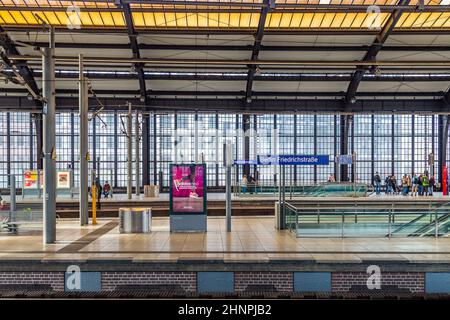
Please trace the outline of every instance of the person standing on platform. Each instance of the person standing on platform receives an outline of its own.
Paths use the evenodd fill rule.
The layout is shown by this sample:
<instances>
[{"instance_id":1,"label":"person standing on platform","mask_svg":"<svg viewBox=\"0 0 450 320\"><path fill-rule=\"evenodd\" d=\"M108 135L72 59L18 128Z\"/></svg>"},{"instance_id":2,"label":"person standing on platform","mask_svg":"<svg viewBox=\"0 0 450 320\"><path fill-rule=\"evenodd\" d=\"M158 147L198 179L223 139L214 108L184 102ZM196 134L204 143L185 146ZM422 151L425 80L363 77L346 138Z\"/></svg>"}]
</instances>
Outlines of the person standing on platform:
<instances>
[{"instance_id":1,"label":"person standing on platform","mask_svg":"<svg viewBox=\"0 0 450 320\"><path fill-rule=\"evenodd\" d=\"M385 187L386 191L385 189L386 194L390 194L392 193L392 189L391 178L390 176L387 176L385 180Z\"/></svg>"},{"instance_id":2,"label":"person standing on platform","mask_svg":"<svg viewBox=\"0 0 450 320\"><path fill-rule=\"evenodd\" d=\"M241 184L242 190L242 192L244 195L247 191L247 185L248 183L247 176L245 173L242 178Z\"/></svg>"},{"instance_id":3,"label":"person standing on platform","mask_svg":"<svg viewBox=\"0 0 450 320\"><path fill-rule=\"evenodd\" d=\"M110 194L111 188L110 184L106 181L103 187L103 194L105 198L108 198Z\"/></svg>"},{"instance_id":4,"label":"person standing on platform","mask_svg":"<svg viewBox=\"0 0 450 320\"><path fill-rule=\"evenodd\" d=\"M408 175L404 174L401 180L402 194L403 196L407 196L408 194L408 183L407 176Z\"/></svg>"},{"instance_id":5,"label":"person standing on platform","mask_svg":"<svg viewBox=\"0 0 450 320\"><path fill-rule=\"evenodd\" d=\"M328 176L328 181L329 183L333 183L336 182L334 175L335 174L330 174L329 178Z\"/></svg>"},{"instance_id":6,"label":"person standing on platform","mask_svg":"<svg viewBox=\"0 0 450 320\"><path fill-rule=\"evenodd\" d=\"M416 175L415 173L412 178L412 189L411 196L417 196L419 184L419 179Z\"/></svg>"},{"instance_id":7,"label":"person standing on platform","mask_svg":"<svg viewBox=\"0 0 450 320\"><path fill-rule=\"evenodd\" d=\"M408 195L411 191L412 193L412 180L411 175L409 175L407 176L408 192L407 191Z\"/></svg>"},{"instance_id":8,"label":"person standing on platform","mask_svg":"<svg viewBox=\"0 0 450 320\"><path fill-rule=\"evenodd\" d=\"M393 193L394 195L398 194L398 187L397 180L395 175L392 175L391 180L392 187Z\"/></svg>"},{"instance_id":9,"label":"person standing on platform","mask_svg":"<svg viewBox=\"0 0 450 320\"><path fill-rule=\"evenodd\" d=\"M428 194L429 196L433 196L433 189L435 185L436 181L435 182L435 177L433 176L432 175L429 181L429 187Z\"/></svg>"},{"instance_id":10,"label":"person standing on platform","mask_svg":"<svg viewBox=\"0 0 450 320\"><path fill-rule=\"evenodd\" d=\"M421 173L418 177L418 195L421 196L423 195L423 176Z\"/></svg>"},{"instance_id":11,"label":"person standing on platform","mask_svg":"<svg viewBox=\"0 0 450 320\"><path fill-rule=\"evenodd\" d=\"M102 187L100 181L101 180L97 177L95 180L95 184L97 193L97 210L100 210L101 208L101 203Z\"/></svg>"},{"instance_id":12,"label":"person standing on platform","mask_svg":"<svg viewBox=\"0 0 450 320\"><path fill-rule=\"evenodd\" d=\"M377 195L380 195L381 191L381 178L378 172L377 171L373 178L373 182L375 189L375 191Z\"/></svg>"},{"instance_id":13,"label":"person standing on platform","mask_svg":"<svg viewBox=\"0 0 450 320\"><path fill-rule=\"evenodd\" d=\"M428 195L429 183L429 179L427 175L425 173L422 178L423 191L423 195L427 196Z\"/></svg>"}]
</instances>

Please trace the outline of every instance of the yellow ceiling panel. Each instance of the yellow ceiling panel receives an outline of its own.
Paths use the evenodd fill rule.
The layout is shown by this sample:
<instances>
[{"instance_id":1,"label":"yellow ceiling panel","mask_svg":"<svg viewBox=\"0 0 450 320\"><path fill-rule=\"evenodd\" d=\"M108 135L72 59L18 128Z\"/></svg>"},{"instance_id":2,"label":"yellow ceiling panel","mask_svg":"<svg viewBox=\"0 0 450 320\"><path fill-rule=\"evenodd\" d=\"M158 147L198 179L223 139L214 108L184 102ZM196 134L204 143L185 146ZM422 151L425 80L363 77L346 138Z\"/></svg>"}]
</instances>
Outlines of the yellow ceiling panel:
<instances>
[{"instance_id":1,"label":"yellow ceiling panel","mask_svg":"<svg viewBox=\"0 0 450 320\"><path fill-rule=\"evenodd\" d=\"M300 24L301 20L303 16L303 14L299 13L294 13L292 16L291 22L290 25L291 28L298 28Z\"/></svg>"},{"instance_id":2,"label":"yellow ceiling panel","mask_svg":"<svg viewBox=\"0 0 450 320\"><path fill-rule=\"evenodd\" d=\"M248 26L249 20L249 15L247 15L247 19L245 22L242 16L245 14L233 13L231 13L229 19L230 27L235 28L239 27L240 26L244 27Z\"/></svg>"},{"instance_id":3,"label":"yellow ceiling panel","mask_svg":"<svg viewBox=\"0 0 450 320\"><path fill-rule=\"evenodd\" d=\"M309 27L314 28L319 28L321 25L322 21L325 16L325 14L323 13L316 13L318 14L314 14L314 16L312 20L311 26Z\"/></svg>"},{"instance_id":4,"label":"yellow ceiling panel","mask_svg":"<svg viewBox=\"0 0 450 320\"><path fill-rule=\"evenodd\" d=\"M215 28L219 27L219 14L217 13L209 13L208 16L208 23L209 27L211 27ZM203 27L201 24L200 27Z\"/></svg>"},{"instance_id":5,"label":"yellow ceiling panel","mask_svg":"<svg viewBox=\"0 0 450 320\"><path fill-rule=\"evenodd\" d=\"M7 11L0 11L0 15L4 21L5 24L10 24L12 25L16 24L16 23L12 15L19 13L17 12L12 11L11 14Z\"/></svg>"},{"instance_id":6,"label":"yellow ceiling panel","mask_svg":"<svg viewBox=\"0 0 450 320\"><path fill-rule=\"evenodd\" d=\"M333 28L339 28L345 19L346 18L346 14L344 13L336 13L333 20L331 23L330 27Z\"/></svg>"},{"instance_id":7,"label":"yellow ceiling panel","mask_svg":"<svg viewBox=\"0 0 450 320\"><path fill-rule=\"evenodd\" d=\"M283 13L281 19L280 24L280 28L289 28L291 23L291 21L293 14L291 13Z\"/></svg>"},{"instance_id":8,"label":"yellow ceiling panel","mask_svg":"<svg viewBox=\"0 0 450 320\"><path fill-rule=\"evenodd\" d=\"M187 21L187 13L176 13L175 16L177 22L177 26L183 28L184 28L188 26Z\"/></svg>"},{"instance_id":9,"label":"yellow ceiling panel","mask_svg":"<svg viewBox=\"0 0 450 320\"><path fill-rule=\"evenodd\" d=\"M93 22L94 25L104 25L101 14L98 12L90 12L90 17Z\"/></svg>"},{"instance_id":10,"label":"yellow ceiling panel","mask_svg":"<svg viewBox=\"0 0 450 320\"><path fill-rule=\"evenodd\" d=\"M198 15L196 14L189 13L187 16L187 21L188 27L192 28L197 27L198 23Z\"/></svg>"},{"instance_id":11,"label":"yellow ceiling panel","mask_svg":"<svg viewBox=\"0 0 450 320\"><path fill-rule=\"evenodd\" d=\"M421 14L417 13L410 13L403 23L399 23L397 27L404 28L413 28L411 27L417 28L421 28L423 24L426 20L430 14L430 13Z\"/></svg>"},{"instance_id":12,"label":"yellow ceiling panel","mask_svg":"<svg viewBox=\"0 0 450 320\"><path fill-rule=\"evenodd\" d=\"M278 28L280 25L281 18L282 14L280 13L273 13L268 15L266 20L265 27L272 28Z\"/></svg>"},{"instance_id":13,"label":"yellow ceiling panel","mask_svg":"<svg viewBox=\"0 0 450 320\"><path fill-rule=\"evenodd\" d=\"M145 21L145 25L149 27L155 27L156 25L155 18L153 13L143 13L143 16Z\"/></svg>"},{"instance_id":14,"label":"yellow ceiling panel","mask_svg":"<svg viewBox=\"0 0 450 320\"><path fill-rule=\"evenodd\" d=\"M114 26L114 22L113 18L111 14L107 12L101 12L100 14L101 18L102 19L98 22L102 24L100 25L109 26Z\"/></svg>"},{"instance_id":15,"label":"yellow ceiling panel","mask_svg":"<svg viewBox=\"0 0 450 320\"><path fill-rule=\"evenodd\" d=\"M22 15L23 15L27 22L27 24L33 24L33 25L38 23L37 19L35 17L32 12L28 11L22 11Z\"/></svg>"},{"instance_id":16,"label":"yellow ceiling panel","mask_svg":"<svg viewBox=\"0 0 450 320\"><path fill-rule=\"evenodd\" d=\"M230 25L229 21L230 19L229 13L220 13L219 16L219 27L229 27Z\"/></svg>"},{"instance_id":17,"label":"yellow ceiling panel","mask_svg":"<svg viewBox=\"0 0 450 320\"><path fill-rule=\"evenodd\" d=\"M314 14L310 13L304 13L303 16L303 18L301 22L300 28L308 28L310 25L312 21Z\"/></svg>"},{"instance_id":18,"label":"yellow ceiling panel","mask_svg":"<svg viewBox=\"0 0 450 320\"><path fill-rule=\"evenodd\" d=\"M442 28L450 28L450 13L446 13L447 17L447 19L442 26Z\"/></svg>"},{"instance_id":19,"label":"yellow ceiling panel","mask_svg":"<svg viewBox=\"0 0 450 320\"><path fill-rule=\"evenodd\" d=\"M177 20L175 14L176 13L165 13L166 26L169 27L174 28L172 27L177 27Z\"/></svg>"},{"instance_id":20,"label":"yellow ceiling panel","mask_svg":"<svg viewBox=\"0 0 450 320\"><path fill-rule=\"evenodd\" d=\"M132 17L134 26L137 27L145 27L145 20L143 14L144 13L138 13L134 12L136 13L132 13Z\"/></svg>"},{"instance_id":21,"label":"yellow ceiling panel","mask_svg":"<svg viewBox=\"0 0 450 320\"><path fill-rule=\"evenodd\" d=\"M250 27L253 28L257 28L258 26L260 14L258 13L253 13L251 14L251 18Z\"/></svg>"},{"instance_id":22,"label":"yellow ceiling panel","mask_svg":"<svg viewBox=\"0 0 450 320\"><path fill-rule=\"evenodd\" d=\"M56 25L54 26L62 25L62 24L57 17L54 12L50 12L46 11L45 13L44 11L44 16L43 18L51 25Z\"/></svg>"},{"instance_id":23,"label":"yellow ceiling panel","mask_svg":"<svg viewBox=\"0 0 450 320\"><path fill-rule=\"evenodd\" d=\"M450 19L450 12L444 12L446 13L442 13L442 15L437 19L435 24L433 24L433 27L440 28L444 27L446 22Z\"/></svg>"},{"instance_id":24,"label":"yellow ceiling panel","mask_svg":"<svg viewBox=\"0 0 450 320\"><path fill-rule=\"evenodd\" d=\"M111 14L113 18L114 22L116 26L120 26L124 27L125 26L125 22L123 14L120 12L112 12Z\"/></svg>"},{"instance_id":25,"label":"yellow ceiling panel","mask_svg":"<svg viewBox=\"0 0 450 320\"><path fill-rule=\"evenodd\" d=\"M94 26L93 21L92 23L91 17L88 12L85 12L81 11L80 14L81 25L86 26Z\"/></svg>"},{"instance_id":26,"label":"yellow ceiling panel","mask_svg":"<svg viewBox=\"0 0 450 320\"><path fill-rule=\"evenodd\" d=\"M336 15L337 14L331 13L326 13L323 18L322 22L320 26L322 28L330 28L332 23L333 22Z\"/></svg>"},{"instance_id":27,"label":"yellow ceiling panel","mask_svg":"<svg viewBox=\"0 0 450 320\"><path fill-rule=\"evenodd\" d=\"M77 21L69 21L69 19L66 13L64 12L55 12L55 14L62 25L68 25Z\"/></svg>"},{"instance_id":28,"label":"yellow ceiling panel","mask_svg":"<svg viewBox=\"0 0 450 320\"><path fill-rule=\"evenodd\" d=\"M20 11L16 11L14 12L10 12L10 14L12 15L14 22L15 20L17 24L27 24L27 22L23 16L22 16Z\"/></svg>"},{"instance_id":29,"label":"yellow ceiling panel","mask_svg":"<svg viewBox=\"0 0 450 320\"><path fill-rule=\"evenodd\" d=\"M357 15L356 13L347 13L344 20L342 21L341 28L348 29L350 28L353 22Z\"/></svg>"},{"instance_id":30,"label":"yellow ceiling panel","mask_svg":"<svg viewBox=\"0 0 450 320\"><path fill-rule=\"evenodd\" d=\"M201 27L205 28L208 27L208 15L205 13L198 13L197 16L197 20L195 28L196 27Z\"/></svg>"},{"instance_id":31,"label":"yellow ceiling panel","mask_svg":"<svg viewBox=\"0 0 450 320\"><path fill-rule=\"evenodd\" d=\"M155 23L155 27L166 27L166 22L164 13L154 13Z\"/></svg>"},{"instance_id":32,"label":"yellow ceiling panel","mask_svg":"<svg viewBox=\"0 0 450 320\"><path fill-rule=\"evenodd\" d=\"M353 28L366 28L369 27L365 25L364 22L368 14L362 13L357 13L355 18L352 23L350 27Z\"/></svg>"},{"instance_id":33,"label":"yellow ceiling panel","mask_svg":"<svg viewBox=\"0 0 450 320\"><path fill-rule=\"evenodd\" d=\"M439 22L441 15L441 13L433 13L427 17L422 26L422 28L430 28L434 26L436 24L437 27L441 27L439 26L442 25L444 21L440 22L440 25Z\"/></svg>"}]
</instances>

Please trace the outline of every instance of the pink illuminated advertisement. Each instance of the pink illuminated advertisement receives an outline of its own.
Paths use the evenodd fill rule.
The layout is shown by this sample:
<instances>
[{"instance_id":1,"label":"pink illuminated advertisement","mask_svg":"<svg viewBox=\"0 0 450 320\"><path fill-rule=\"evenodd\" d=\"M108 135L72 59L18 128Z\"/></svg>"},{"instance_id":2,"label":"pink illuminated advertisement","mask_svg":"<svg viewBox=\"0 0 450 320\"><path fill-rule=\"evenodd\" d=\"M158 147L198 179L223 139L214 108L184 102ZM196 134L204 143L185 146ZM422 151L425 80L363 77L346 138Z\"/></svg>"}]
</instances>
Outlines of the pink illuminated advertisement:
<instances>
[{"instance_id":1,"label":"pink illuminated advertisement","mask_svg":"<svg viewBox=\"0 0 450 320\"><path fill-rule=\"evenodd\" d=\"M172 212L176 213L180 212L200 213L204 212L204 204L205 196L204 191L205 171L205 167L202 165L190 164L192 165L173 165L171 169L172 185L171 184L172 198Z\"/></svg>"}]
</instances>

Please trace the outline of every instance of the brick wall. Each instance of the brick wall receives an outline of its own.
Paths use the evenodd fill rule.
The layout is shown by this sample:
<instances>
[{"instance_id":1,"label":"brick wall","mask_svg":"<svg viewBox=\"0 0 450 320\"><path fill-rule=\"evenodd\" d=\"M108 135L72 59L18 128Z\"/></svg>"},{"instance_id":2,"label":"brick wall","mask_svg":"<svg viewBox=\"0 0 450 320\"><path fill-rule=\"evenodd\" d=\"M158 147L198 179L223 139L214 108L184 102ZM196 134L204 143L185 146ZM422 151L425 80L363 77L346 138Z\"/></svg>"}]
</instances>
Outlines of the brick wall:
<instances>
[{"instance_id":1,"label":"brick wall","mask_svg":"<svg viewBox=\"0 0 450 320\"><path fill-rule=\"evenodd\" d=\"M53 290L58 291L64 291L64 272L0 272L0 287L11 286L17 286L19 289L21 284L25 288L30 285L50 285Z\"/></svg>"},{"instance_id":2,"label":"brick wall","mask_svg":"<svg viewBox=\"0 0 450 320\"><path fill-rule=\"evenodd\" d=\"M196 272L102 272L102 291L113 291L117 286L126 285L179 285L184 291L196 291Z\"/></svg>"},{"instance_id":3,"label":"brick wall","mask_svg":"<svg viewBox=\"0 0 450 320\"><path fill-rule=\"evenodd\" d=\"M269 286L273 285L277 291L282 292L293 292L293 272L235 272L235 289L237 292L246 290L248 286Z\"/></svg>"},{"instance_id":4,"label":"brick wall","mask_svg":"<svg viewBox=\"0 0 450 320\"><path fill-rule=\"evenodd\" d=\"M381 272L381 291L387 291L406 290L412 293L420 293L425 291L425 278L424 273L415 272L417 273L389 273ZM361 272L346 272L342 273L336 272L332 274L332 292L345 292L357 290L363 288L367 288L367 280L369 276L367 273Z\"/></svg>"}]
</instances>

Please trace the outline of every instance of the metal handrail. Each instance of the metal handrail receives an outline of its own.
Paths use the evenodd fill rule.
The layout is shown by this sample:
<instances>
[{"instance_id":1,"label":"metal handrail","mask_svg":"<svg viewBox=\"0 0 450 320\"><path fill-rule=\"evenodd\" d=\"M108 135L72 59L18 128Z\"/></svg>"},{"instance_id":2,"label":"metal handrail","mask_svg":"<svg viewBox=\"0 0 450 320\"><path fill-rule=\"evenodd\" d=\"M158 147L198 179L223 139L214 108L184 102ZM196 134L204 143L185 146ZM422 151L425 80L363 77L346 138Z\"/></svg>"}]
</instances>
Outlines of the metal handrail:
<instances>
[{"instance_id":1,"label":"metal handrail","mask_svg":"<svg viewBox=\"0 0 450 320\"><path fill-rule=\"evenodd\" d=\"M390 206L386 206L383 202L382 207L364 209L364 206L368 203L361 203L361 207L357 202L352 202L347 205L319 207L319 205L299 208L291 203L285 202L284 205L295 213L295 221L297 231L298 229L298 216L307 216L311 217L315 216L319 217L320 212L328 215L332 215L336 217L341 216L341 236L344 237L344 230L345 216L350 214L355 216L355 224L358 216L367 216L371 215L375 216L384 217L388 216L388 235L389 237L400 230L429 215L430 215L430 224L425 227L429 227L433 222L435 225L435 236L437 237L439 233L438 230L439 224L442 224L444 219L450 218L450 213L448 213L443 217L441 216L438 221L437 212L450 204L450 202L439 203L432 207L433 203L430 203L426 206L422 205L410 206L406 207L399 203L396 209L394 203L390 203ZM420 209L426 209L426 212L403 225L392 232L391 227L395 220L395 215L406 216L406 215L417 214ZM432 220L433 212L435 216L434 223ZM321 224L319 218L317 223ZM362 211L357 209L363 209Z\"/></svg>"}]
</instances>

